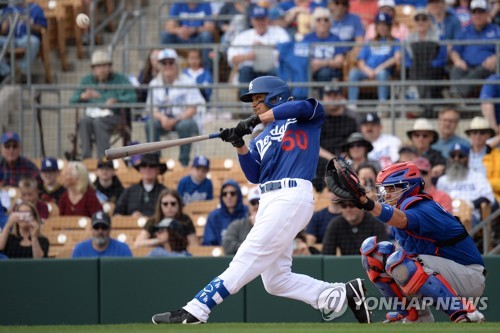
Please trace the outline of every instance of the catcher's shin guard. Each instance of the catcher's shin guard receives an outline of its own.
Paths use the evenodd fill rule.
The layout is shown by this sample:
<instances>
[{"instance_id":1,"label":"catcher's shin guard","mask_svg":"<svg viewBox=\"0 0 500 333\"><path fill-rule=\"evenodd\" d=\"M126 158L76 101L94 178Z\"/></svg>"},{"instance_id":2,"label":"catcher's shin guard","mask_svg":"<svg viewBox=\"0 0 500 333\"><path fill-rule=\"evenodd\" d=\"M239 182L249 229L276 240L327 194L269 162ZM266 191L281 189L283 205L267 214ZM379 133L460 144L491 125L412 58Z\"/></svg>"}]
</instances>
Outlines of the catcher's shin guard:
<instances>
[{"instance_id":1,"label":"catcher's shin guard","mask_svg":"<svg viewBox=\"0 0 500 333\"><path fill-rule=\"evenodd\" d=\"M436 307L446 313L450 318L453 321L465 314L475 311L474 305L465 299L461 299L447 281L439 273L429 274L425 272L422 265L418 260L408 257L404 250L399 250L390 255L386 263L386 272L395 280L406 296L417 295L423 297L430 297Z\"/></svg>"}]
</instances>

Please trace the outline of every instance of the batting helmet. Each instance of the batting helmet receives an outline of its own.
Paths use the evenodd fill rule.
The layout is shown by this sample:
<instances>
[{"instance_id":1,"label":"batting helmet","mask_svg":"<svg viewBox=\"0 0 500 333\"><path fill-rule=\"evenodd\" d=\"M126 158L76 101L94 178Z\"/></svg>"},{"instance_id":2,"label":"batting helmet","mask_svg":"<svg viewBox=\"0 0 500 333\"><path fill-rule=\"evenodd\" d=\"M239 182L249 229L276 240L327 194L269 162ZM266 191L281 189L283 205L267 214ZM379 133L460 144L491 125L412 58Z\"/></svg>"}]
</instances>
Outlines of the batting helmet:
<instances>
[{"instance_id":1,"label":"batting helmet","mask_svg":"<svg viewBox=\"0 0 500 333\"><path fill-rule=\"evenodd\" d=\"M400 191L391 195L398 195L390 201L397 200L396 206L398 207L406 198L413 196L419 193L423 190L424 183L419 170L416 165L411 162L399 162L401 163L396 163L389 166L380 171L376 179L377 186L379 190L378 194L382 201L385 201L387 193L386 187L393 186Z\"/></svg>"},{"instance_id":2,"label":"batting helmet","mask_svg":"<svg viewBox=\"0 0 500 333\"><path fill-rule=\"evenodd\" d=\"M267 94L263 103L270 108L272 108L287 101L291 96L291 92L286 82L277 77L273 76L263 76L255 79L251 81L249 85L249 92L240 96L240 100L247 103L252 102L252 94Z\"/></svg>"}]
</instances>

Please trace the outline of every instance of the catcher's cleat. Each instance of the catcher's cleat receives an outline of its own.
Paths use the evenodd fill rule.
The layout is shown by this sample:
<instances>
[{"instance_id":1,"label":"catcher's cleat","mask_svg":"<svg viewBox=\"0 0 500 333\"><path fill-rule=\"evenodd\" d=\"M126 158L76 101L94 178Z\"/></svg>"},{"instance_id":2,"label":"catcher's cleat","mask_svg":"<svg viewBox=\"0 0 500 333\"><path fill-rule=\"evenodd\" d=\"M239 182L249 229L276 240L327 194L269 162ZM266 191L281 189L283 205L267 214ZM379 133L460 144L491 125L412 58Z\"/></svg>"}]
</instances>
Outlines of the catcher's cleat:
<instances>
[{"instance_id":1,"label":"catcher's cleat","mask_svg":"<svg viewBox=\"0 0 500 333\"><path fill-rule=\"evenodd\" d=\"M174 311L156 314L152 317L152 322L155 324L199 324L204 323L195 317L190 313L183 309L179 309Z\"/></svg>"},{"instance_id":2,"label":"catcher's cleat","mask_svg":"<svg viewBox=\"0 0 500 333\"><path fill-rule=\"evenodd\" d=\"M348 305L352 311L359 323L371 323L371 314L367 307L366 300L366 288L364 287L363 280L359 278L346 282L346 294Z\"/></svg>"},{"instance_id":3,"label":"catcher's cleat","mask_svg":"<svg viewBox=\"0 0 500 333\"><path fill-rule=\"evenodd\" d=\"M456 319L455 322L458 323L462 322L473 323L482 323L486 320L483 314L477 310L474 311L469 313L463 314Z\"/></svg>"},{"instance_id":4,"label":"catcher's cleat","mask_svg":"<svg viewBox=\"0 0 500 333\"><path fill-rule=\"evenodd\" d=\"M406 316L399 312L390 312L386 314L386 320L383 321L383 323L402 323L406 324L417 323L427 323L435 321L432 313L429 308L423 310L415 311L415 316L408 315Z\"/></svg>"}]
</instances>

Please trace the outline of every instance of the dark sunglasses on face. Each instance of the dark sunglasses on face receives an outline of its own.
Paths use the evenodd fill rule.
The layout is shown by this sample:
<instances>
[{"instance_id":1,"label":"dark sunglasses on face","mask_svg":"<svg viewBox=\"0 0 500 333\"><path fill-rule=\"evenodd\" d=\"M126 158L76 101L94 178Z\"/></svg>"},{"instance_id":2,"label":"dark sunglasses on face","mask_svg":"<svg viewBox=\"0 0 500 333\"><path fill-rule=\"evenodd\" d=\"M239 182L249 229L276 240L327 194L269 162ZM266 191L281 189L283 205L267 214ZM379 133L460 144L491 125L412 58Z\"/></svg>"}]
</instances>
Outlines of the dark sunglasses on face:
<instances>
[{"instance_id":1,"label":"dark sunglasses on face","mask_svg":"<svg viewBox=\"0 0 500 333\"><path fill-rule=\"evenodd\" d=\"M474 134L478 134L482 135L489 134L489 131L485 130L472 130L469 132L472 136Z\"/></svg>"},{"instance_id":2,"label":"dark sunglasses on face","mask_svg":"<svg viewBox=\"0 0 500 333\"><path fill-rule=\"evenodd\" d=\"M336 0L338 1L334 1L332 2L336 5L347 5L347 1L342 1Z\"/></svg>"},{"instance_id":3,"label":"dark sunglasses on face","mask_svg":"<svg viewBox=\"0 0 500 333\"><path fill-rule=\"evenodd\" d=\"M486 12L484 9L477 8L475 9L474 9L470 12L473 14L482 14Z\"/></svg>"},{"instance_id":4,"label":"dark sunglasses on face","mask_svg":"<svg viewBox=\"0 0 500 333\"><path fill-rule=\"evenodd\" d=\"M17 143L13 142L8 142L4 144L4 148L7 149L17 149L19 147Z\"/></svg>"},{"instance_id":5,"label":"dark sunglasses on face","mask_svg":"<svg viewBox=\"0 0 500 333\"><path fill-rule=\"evenodd\" d=\"M159 62L163 65L173 65L175 62L175 60L162 60Z\"/></svg>"},{"instance_id":6,"label":"dark sunglasses on face","mask_svg":"<svg viewBox=\"0 0 500 333\"><path fill-rule=\"evenodd\" d=\"M356 207L354 203L350 202L341 202L340 204L341 208L352 208Z\"/></svg>"},{"instance_id":7,"label":"dark sunglasses on face","mask_svg":"<svg viewBox=\"0 0 500 333\"><path fill-rule=\"evenodd\" d=\"M430 173L428 171L424 170L420 170L421 175L424 176L426 176Z\"/></svg>"},{"instance_id":8,"label":"dark sunglasses on face","mask_svg":"<svg viewBox=\"0 0 500 333\"><path fill-rule=\"evenodd\" d=\"M254 199L249 202L250 204L250 205L254 206L259 205L259 199Z\"/></svg>"},{"instance_id":9,"label":"dark sunglasses on face","mask_svg":"<svg viewBox=\"0 0 500 333\"><path fill-rule=\"evenodd\" d=\"M428 17L424 15L418 15L413 19L418 22L420 21L424 22L428 20Z\"/></svg>"},{"instance_id":10,"label":"dark sunglasses on face","mask_svg":"<svg viewBox=\"0 0 500 333\"><path fill-rule=\"evenodd\" d=\"M358 142L359 143L353 143L349 145L349 148L358 147L364 147L366 146L362 143Z\"/></svg>"},{"instance_id":11,"label":"dark sunglasses on face","mask_svg":"<svg viewBox=\"0 0 500 333\"><path fill-rule=\"evenodd\" d=\"M416 137L421 137L425 138L429 137L429 134L427 133L415 133L411 136Z\"/></svg>"},{"instance_id":12,"label":"dark sunglasses on face","mask_svg":"<svg viewBox=\"0 0 500 333\"><path fill-rule=\"evenodd\" d=\"M222 196L224 197L229 196L236 196L237 194L237 192L235 191L225 191L227 192L222 192Z\"/></svg>"},{"instance_id":13,"label":"dark sunglasses on face","mask_svg":"<svg viewBox=\"0 0 500 333\"><path fill-rule=\"evenodd\" d=\"M178 203L175 201L164 201L166 202L162 202L161 204L164 208L165 207L169 206L176 207Z\"/></svg>"},{"instance_id":14,"label":"dark sunglasses on face","mask_svg":"<svg viewBox=\"0 0 500 333\"><path fill-rule=\"evenodd\" d=\"M93 228L95 230L100 230L98 229L104 230L108 230L109 228L109 226L102 224L96 224L98 225L94 225Z\"/></svg>"},{"instance_id":15,"label":"dark sunglasses on face","mask_svg":"<svg viewBox=\"0 0 500 333\"><path fill-rule=\"evenodd\" d=\"M317 17L316 22L328 22L330 21L329 18L325 17L320 18L322 17L318 18Z\"/></svg>"},{"instance_id":16,"label":"dark sunglasses on face","mask_svg":"<svg viewBox=\"0 0 500 333\"><path fill-rule=\"evenodd\" d=\"M450 158L453 159L458 159L456 158L460 159L464 158L467 156L463 153L460 152L456 153L450 153Z\"/></svg>"}]
</instances>

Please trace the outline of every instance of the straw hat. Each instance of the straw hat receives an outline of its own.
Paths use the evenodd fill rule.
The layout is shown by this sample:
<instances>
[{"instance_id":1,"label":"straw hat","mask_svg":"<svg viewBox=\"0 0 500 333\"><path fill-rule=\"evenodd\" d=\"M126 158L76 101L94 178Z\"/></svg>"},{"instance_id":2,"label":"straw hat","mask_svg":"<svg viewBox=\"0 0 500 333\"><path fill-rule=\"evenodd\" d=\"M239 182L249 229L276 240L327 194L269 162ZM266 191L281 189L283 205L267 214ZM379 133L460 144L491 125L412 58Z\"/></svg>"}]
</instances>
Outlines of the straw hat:
<instances>
[{"instance_id":1,"label":"straw hat","mask_svg":"<svg viewBox=\"0 0 500 333\"><path fill-rule=\"evenodd\" d=\"M110 55L109 52L102 50L97 50L93 52L91 59L91 66L102 65L108 64L112 64L112 60Z\"/></svg>"},{"instance_id":2,"label":"straw hat","mask_svg":"<svg viewBox=\"0 0 500 333\"><path fill-rule=\"evenodd\" d=\"M470 135L471 131L478 130L485 130L489 132L490 136L491 137L495 136L495 132L493 128L491 127L489 123L484 117L476 116L471 121L469 127L465 132L468 136Z\"/></svg>"},{"instance_id":3,"label":"straw hat","mask_svg":"<svg viewBox=\"0 0 500 333\"><path fill-rule=\"evenodd\" d=\"M430 121L428 119L424 118L418 118L414 123L412 130L407 131L407 135L410 140L412 139L412 136L414 132L420 131L424 131L431 132L433 135L433 139L431 142L431 144L435 143L438 139L439 137L438 133L434 128Z\"/></svg>"}]
</instances>

